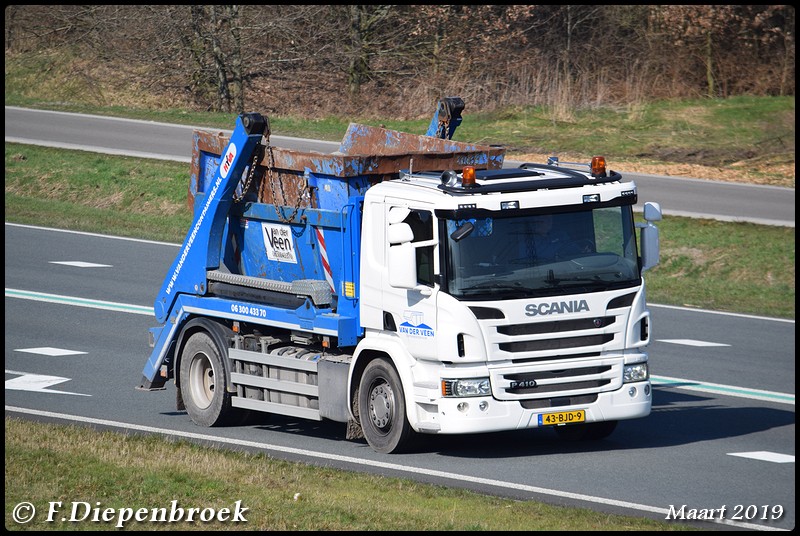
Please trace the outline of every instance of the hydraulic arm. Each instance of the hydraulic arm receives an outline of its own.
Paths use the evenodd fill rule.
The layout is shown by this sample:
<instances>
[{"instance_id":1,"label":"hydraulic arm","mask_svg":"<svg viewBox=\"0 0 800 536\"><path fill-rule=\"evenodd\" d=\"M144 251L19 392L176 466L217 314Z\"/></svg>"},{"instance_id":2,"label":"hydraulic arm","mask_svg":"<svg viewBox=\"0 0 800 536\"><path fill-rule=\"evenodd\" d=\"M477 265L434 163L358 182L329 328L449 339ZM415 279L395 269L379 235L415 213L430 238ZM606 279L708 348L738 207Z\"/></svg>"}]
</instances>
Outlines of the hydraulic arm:
<instances>
[{"instance_id":1,"label":"hydraulic arm","mask_svg":"<svg viewBox=\"0 0 800 536\"><path fill-rule=\"evenodd\" d=\"M156 377L172 337L170 327L174 327L180 307L175 307L181 295L204 295L208 287L207 272L219 267L223 235L230 207L238 184L263 136L268 133L268 120L257 112L238 116L236 127L224 152L221 157L216 175L200 207L196 208L193 221L178 255L169 270L154 304L154 312L158 322L166 325L153 331L155 341L153 351L145 367L142 388L149 389L162 387L166 379Z\"/></svg>"}]
</instances>

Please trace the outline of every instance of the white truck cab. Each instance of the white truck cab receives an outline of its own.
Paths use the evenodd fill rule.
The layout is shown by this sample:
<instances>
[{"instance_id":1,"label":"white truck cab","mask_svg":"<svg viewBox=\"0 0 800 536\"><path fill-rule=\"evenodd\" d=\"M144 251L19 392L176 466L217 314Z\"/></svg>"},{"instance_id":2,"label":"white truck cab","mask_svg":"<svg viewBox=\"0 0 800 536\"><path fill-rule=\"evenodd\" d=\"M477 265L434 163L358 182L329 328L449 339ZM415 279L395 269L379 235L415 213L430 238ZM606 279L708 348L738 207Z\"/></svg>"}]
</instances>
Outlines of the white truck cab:
<instances>
[{"instance_id":1,"label":"white truck cab","mask_svg":"<svg viewBox=\"0 0 800 536\"><path fill-rule=\"evenodd\" d=\"M647 258L639 259L633 211L637 198L636 186L613 175L598 177L563 167L526 165L518 169L409 174L371 187L364 199L360 311L366 335L355 354L387 350L402 382L409 423L412 430L431 433L470 433L550 426L567 435L601 437L611 433L618 420L647 416L652 408L646 348L649 342L649 313L646 306L642 272L656 261L658 244L650 223L643 230ZM646 216L651 220L661 219L658 207L648 203Z\"/></svg>"}]
</instances>

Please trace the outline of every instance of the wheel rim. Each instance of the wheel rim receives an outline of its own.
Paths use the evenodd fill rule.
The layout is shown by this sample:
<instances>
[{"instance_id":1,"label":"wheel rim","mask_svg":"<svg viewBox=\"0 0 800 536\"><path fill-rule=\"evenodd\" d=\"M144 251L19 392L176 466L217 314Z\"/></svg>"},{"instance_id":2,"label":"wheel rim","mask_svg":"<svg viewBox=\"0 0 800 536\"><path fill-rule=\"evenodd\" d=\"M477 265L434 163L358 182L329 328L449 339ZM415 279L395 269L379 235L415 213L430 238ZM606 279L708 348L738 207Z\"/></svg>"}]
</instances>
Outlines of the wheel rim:
<instances>
[{"instance_id":1,"label":"wheel rim","mask_svg":"<svg viewBox=\"0 0 800 536\"><path fill-rule=\"evenodd\" d=\"M369 401L369 416L372 423L378 431L385 434L391 429L394 415L395 402L394 398L394 394L387 382L383 381L374 384L370 390Z\"/></svg>"},{"instance_id":2,"label":"wheel rim","mask_svg":"<svg viewBox=\"0 0 800 536\"><path fill-rule=\"evenodd\" d=\"M208 357L204 354L198 354L193 357L190 369L189 379L189 383L192 399L199 409L205 409L210 406L214 396L215 388L214 370Z\"/></svg>"}]
</instances>

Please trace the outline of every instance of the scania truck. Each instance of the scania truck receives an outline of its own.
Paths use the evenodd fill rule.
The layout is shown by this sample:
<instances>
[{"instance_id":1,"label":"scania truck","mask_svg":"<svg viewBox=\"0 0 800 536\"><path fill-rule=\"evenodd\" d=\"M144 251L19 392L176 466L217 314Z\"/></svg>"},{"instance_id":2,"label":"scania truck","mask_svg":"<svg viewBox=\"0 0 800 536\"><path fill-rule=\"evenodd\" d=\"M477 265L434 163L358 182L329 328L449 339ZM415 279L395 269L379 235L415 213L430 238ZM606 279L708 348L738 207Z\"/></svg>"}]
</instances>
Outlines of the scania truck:
<instances>
[{"instance_id":1,"label":"scania truck","mask_svg":"<svg viewBox=\"0 0 800 536\"><path fill-rule=\"evenodd\" d=\"M557 161L504 168L504 148L453 141L452 136L461 119L463 99L441 98L425 136L351 123L338 151L328 154L272 147L268 118L258 113L241 114L231 135L195 130L189 197L195 218L154 302L156 326L150 329L151 352L138 388L151 391L175 382L178 407L202 427L234 422L249 411L342 422L346 439L363 439L378 453L407 450L421 434L470 434L546 427L569 439L600 439L612 433L618 421L646 417L652 409L647 348L652 333L643 274L658 262L658 203L644 203L643 221L636 221L637 188L597 156L585 165Z\"/></svg>"}]
</instances>

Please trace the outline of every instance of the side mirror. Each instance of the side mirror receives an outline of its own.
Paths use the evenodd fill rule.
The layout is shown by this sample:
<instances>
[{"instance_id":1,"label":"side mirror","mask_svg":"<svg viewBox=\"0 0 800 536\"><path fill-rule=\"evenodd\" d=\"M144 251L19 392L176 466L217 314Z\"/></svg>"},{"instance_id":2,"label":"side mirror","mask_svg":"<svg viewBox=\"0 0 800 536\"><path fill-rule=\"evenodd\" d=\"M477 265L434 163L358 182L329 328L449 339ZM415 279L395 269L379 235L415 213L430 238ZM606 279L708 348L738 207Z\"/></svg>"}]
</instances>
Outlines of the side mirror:
<instances>
[{"instance_id":1,"label":"side mirror","mask_svg":"<svg viewBox=\"0 0 800 536\"><path fill-rule=\"evenodd\" d=\"M659 204L651 202L646 202L644 206L644 219L649 222L660 221L662 220L662 212Z\"/></svg>"},{"instance_id":2,"label":"side mirror","mask_svg":"<svg viewBox=\"0 0 800 536\"><path fill-rule=\"evenodd\" d=\"M417 287L416 258L415 247L409 242L406 242L389 246L388 265L389 285L395 288L413 289Z\"/></svg>"},{"instance_id":3,"label":"side mirror","mask_svg":"<svg viewBox=\"0 0 800 536\"><path fill-rule=\"evenodd\" d=\"M473 223L469 222L466 222L457 229L451 233L450 238L456 242L458 242L473 232L475 227Z\"/></svg>"},{"instance_id":4,"label":"side mirror","mask_svg":"<svg viewBox=\"0 0 800 536\"><path fill-rule=\"evenodd\" d=\"M395 288L401 288L419 291L423 295L431 295L431 289L427 286L418 284L416 248L412 243L414 236L410 225L404 222L389 224L387 235L389 244L388 259L388 271L389 285Z\"/></svg>"},{"instance_id":5,"label":"side mirror","mask_svg":"<svg viewBox=\"0 0 800 536\"><path fill-rule=\"evenodd\" d=\"M393 223L389 225L387 236L388 241L391 246L412 242L414 237L413 232L409 224L401 222L399 223Z\"/></svg>"},{"instance_id":6,"label":"side mirror","mask_svg":"<svg viewBox=\"0 0 800 536\"><path fill-rule=\"evenodd\" d=\"M659 204L647 202L644 206L644 216L646 223L640 225L641 231L641 244L640 244L643 272L659 264L660 248L658 228L652 222L659 221L663 218Z\"/></svg>"}]
</instances>

